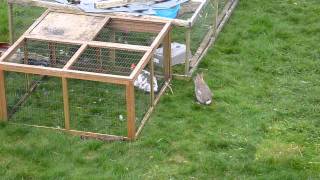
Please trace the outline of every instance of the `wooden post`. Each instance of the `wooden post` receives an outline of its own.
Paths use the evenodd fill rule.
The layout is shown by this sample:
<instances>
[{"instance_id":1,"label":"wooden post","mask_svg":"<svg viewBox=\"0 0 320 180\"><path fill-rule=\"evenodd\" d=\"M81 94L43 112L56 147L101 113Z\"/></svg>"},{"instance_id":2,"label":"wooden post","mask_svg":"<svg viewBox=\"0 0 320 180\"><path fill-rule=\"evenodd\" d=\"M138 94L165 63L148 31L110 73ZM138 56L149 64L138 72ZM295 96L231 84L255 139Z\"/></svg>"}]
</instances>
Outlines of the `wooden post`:
<instances>
[{"instance_id":1,"label":"wooden post","mask_svg":"<svg viewBox=\"0 0 320 180\"><path fill-rule=\"evenodd\" d=\"M50 59L50 64L52 65L56 65L56 58L57 60L56 55L56 44L51 42L49 42L48 45L50 53L50 57L49 55Z\"/></svg>"},{"instance_id":2,"label":"wooden post","mask_svg":"<svg viewBox=\"0 0 320 180\"><path fill-rule=\"evenodd\" d=\"M190 40L191 32L191 27L189 28L187 28L185 36L186 46L186 51L185 66L185 75L188 75L190 66L190 61L191 47L190 49L191 45L191 38Z\"/></svg>"},{"instance_id":3,"label":"wooden post","mask_svg":"<svg viewBox=\"0 0 320 180\"><path fill-rule=\"evenodd\" d=\"M167 35L164 38L163 42L163 46L164 62L163 66L165 75L165 80L168 81L171 77L171 31L169 31Z\"/></svg>"},{"instance_id":4,"label":"wooden post","mask_svg":"<svg viewBox=\"0 0 320 180\"><path fill-rule=\"evenodd\" d=\"M126 85L126 94L127 112L127 131L128 135L127 135L130 140L134 140L135 136L135 121L136 117L135 112L135 98L134 87L133 82L131 82Z\"/></svg>"},{"instance_id":5,"label":"wooden post","mask_svg":"<svg viewBox=\"0 0 320 180\"><path fill-rule=\"evenodd\" d=\"M0 70L0 121L7 121L8 116L7 113L7 106L6 99L5 86L5 82L4 71L2 70Z\"/></svg>"},{"instance_id":6,"label":"wooden post","mask_svg":"<svg viewBox=\"0 0 320 180\"><path fill-rule=\"evenodd\" d=\"M69 104L69 100L68 87L67 80L66 78L62 78L62 84L63 96L64 108L65 124L65 129L69 130L70 128L70 119Z\"/></svg>"},{"instance_id":7,"label":"wooden post","mask_svg":"<svg viewBox=\"0 0 320 180\"><path fill-rule=\"evenodd\" d=\"M154 105L154 80L153 82L154 76L154 56L152 56L149 63L150 71L150 101L152 108Z\"/></svg>"},{"instance_id":8,"label":"wooden post","mask_svg":"<svg viewBox=\"0 0 320 180\"><path fill-rule=\"evenodd\" d=\"M12 3L8 3L8 22L9 36L9 40L11 46L14 42L14 36L13 21L13 5Z\"/></svg>"}]
</instances>

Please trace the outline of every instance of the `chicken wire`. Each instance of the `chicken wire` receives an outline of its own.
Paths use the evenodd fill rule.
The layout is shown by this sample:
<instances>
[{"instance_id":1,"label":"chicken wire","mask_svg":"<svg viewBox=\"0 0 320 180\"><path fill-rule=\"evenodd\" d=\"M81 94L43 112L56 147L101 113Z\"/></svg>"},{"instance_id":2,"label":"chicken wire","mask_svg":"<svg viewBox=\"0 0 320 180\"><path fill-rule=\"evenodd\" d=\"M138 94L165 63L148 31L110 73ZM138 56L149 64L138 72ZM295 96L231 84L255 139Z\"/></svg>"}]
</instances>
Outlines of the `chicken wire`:
<instances>
[{"instance_id":1,"label":"chicken wire","mask_svg":"<svg viewBox=\"0 0 320 180\"><path fill-rule=\"evenodd\" d=\"M64 128L64 123L63 100L61 90L62 88L60 79L52 77L30 74L11 72L6 72L5 74L6 96L9 121L16 123L32 125L45 126L57 128Z\"/></svg>"},{"instance_id":2,"label":"chicken wire","mask_svg":"<svg viewBox=\"0 0 320 180\"><path fill-rule=\"evenodd\" d=\"M127 118L126 99L125 95L126 91L125 86L121 85L110 84L99 82L70 79L68 81L68 87L70 110L70 128L81 131L94 132L98 133L125 136L127 135Z\"/></svg>"},{"instance_id":3,"label":"chicken wire","mask_svg":"<svg viewBox=\"0 0 320 180\"><path fill-rule=\"evenodd\" d=\"M154 40L157 34L158 33L147 32L149 31L144 30L144 28L148 29L147 28L155 25L148 24L144 24L136 22L137 23L132 23L125 21L115 20L111 20L110 22L106 24L104 28L103 28L95 39L96 41L109 42L119 43L126 44L141 45L146 46L150 46ZM135 31L134 29L137 29L138 27L139 31Z\"/></svg>"},{"instance_id":4,"label":"chicken wire","mask_svg":"<svg viewBox=\"0 0 320 180\"><path fill-rule=\"evenodd\" d=\"M202 53L204 47L200 47L202 43L210 40L205 38L210 38L209 34L213 35L214 26L216 22L217 9L215 7L215 2L212 0L207 2L207 3L201 10L193 25L190 29L190 51L189 58L191 59L198 53ZM173 34L172 38L173 42L177 42L181 44L187 45L186 36L188 32L188 27L175 26L173 30ZM188 3L184 5L185 7L181 9L184 12L180 12L179 18L186 17L190 18L191 16L199 6L196 2L192 3ZM223 18L226 14L225 9L228 9L230 5L236 1L234 0L218 0L218 17ZM173 68L173 74L185 74L185 61L183 61L183 64L175 65ZM191 67L193 66L189 66L189 71ZM221 22L217 22L218 24Z\"/></svg>"},{"instance_id":5,"label":"chicken wire","mask_svg":"<svg viewBox=\"0 0 320 180\"><path fill-rule=\"evenodd\" d=\"M157 59L156 54L143 69L141 73L139 75L134 81L135 91L135 100L136 98L135 105L136 117L135 121L136 125L136 129L140 127L141 123L151 106L155 105L156 104L152 104L158 97L159 99L161 95L160 93L165 84L167 80L165 78L165 68L164 61L162 58L161 60ZM162 43L156 48L158 49L163 48L163 44ZM153 96L151 88L153 85Z\"/></svg>"},{"instance_id":6,"label":"chicken wire","mask_svg":"<svg viewBox=\"0 0 320 180\"><path fill-rule=\"evenodd\" d=\"M13 7L13 11L12 15L13 19L13 25L12 23L13 29L13 39L14 41L18 39L34 22L37 18L41 16L46 9L44 8L32 6L32 7L18 4L14 4Z\"/></svg>"},{"instance_id":7,"label":"chicken wire","mask_svg":"<svg viewBox=\"0 0 320 180\"><path fill-rule=\"evenodd\" d=\"M39 66L57 68L63 68L66 64L79 48L81 46L76 45L57 43L43 41L33 40L26 40L20 44L16 51L7 61L8 62L20 64L25 64Z\"/></svg>"},{"instance_id":8,"label":"chicken wire","mask_svg":"<svg viewBox=\"0 0 320 180\"><path fill-rule=\"evenodd\" d=\"M138 64L142 57L143 57L144 53L132 51L115 49L107 48L92 47L88 47L84 52L78 59L69 69L75 70L91 72L109 74L129 76L133 70L133 66Z\"/></svg>"}]
</instances>

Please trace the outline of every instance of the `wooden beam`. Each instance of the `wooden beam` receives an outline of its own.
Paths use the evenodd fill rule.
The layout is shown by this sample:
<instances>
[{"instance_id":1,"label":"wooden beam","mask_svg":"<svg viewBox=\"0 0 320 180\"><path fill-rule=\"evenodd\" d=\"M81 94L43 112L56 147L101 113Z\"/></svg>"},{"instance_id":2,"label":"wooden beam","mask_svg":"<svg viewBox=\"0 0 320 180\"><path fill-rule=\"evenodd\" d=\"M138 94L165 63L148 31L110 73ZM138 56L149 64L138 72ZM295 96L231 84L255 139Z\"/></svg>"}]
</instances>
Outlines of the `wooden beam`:
<instances>
[{"instance_id":1,"label":"wooden beam","mask_svg":"<svg viewBox=\"0 0 320 180\"><path fill-rule=\"evenodd\" d=\"M26 39L22 36L11 46L10 46L8 50L6 50L0 58L0 62L6 61L11 55L15 53L18 48L22 45L25 40Z\"/></svg>"},{"instance_id":2,"label":"wooden beam","mask_svg":"<svg viewBox=\"0 0 320 180\"><path fill-rule=\"evenodd\" d=\"M93 38L90 40L94 40L99 34L101 32L108 22L110 22L111 18L109 17L105 17L103 21L103 22L100 27L97 28L93 35Z\"/></svg>"},{"instance_id":3,"label":"wooden beam","mask_svg":"<svg viewBox=\"0 0 320 180\"><path fill-rule=\"evenodd\" d=\"M146 66L150 59L152 57L156 50L163 41L163 40L169 31L171 31L171 22L168 22L161 31L155 39L152 44L150 48L145 54L137 65L135 69L132 72L130 76L131 79L136 79L138 75L142 72L143 68Z\"/></svg>"},{"instance_id":4,"label":"wooden beam","mask_svg":"<svg viewBox=\"0 0 320 180\"><path fill-rule=\"evenodd\" d=\"M128 50L140 52L144 52L150 49L150 47L146 46L133 45L116 43L107 42L93 41L85 41L73 40L69 40L57 38L49 37L34 35L27 35L26 37L27 39L43 41L54 42L58 43L69 44L80 45L87 44L92 47L109 48L114 48L124 50Z\"/></svg>"},{"instance_id":5,"label":"wooden beam","mask_svg":"<svg viewBox=\"0 0 320 180\"><path fill-rule=\"evenodd\" d=\"M8 3L8 25L9 35L9 39L10 45L13 45L14 41L14 36L13 21L13 5L12 3Z\"/></svg>"},{"instance_id":6,"label":"wooden beam","mask_svg":"<svg viewBox=\"0 0 320 180\"><path fill-rule=\"evenodd\" d=\"M18 111L18 110L23 104L24 103L25 103L28 98L32 93L33 92L34 92L39 85L38 81L37 80L33 80L35 81L32 81L32 83L27 82L26 88L26 92L25 93L13 107L12 107L8 116L8 118L11 118L14 113ZM25 77L27 78L30 76L27 74L25 74ZM43 76L42 75L41 80L43 80L45 76Z\"/></svg>"},{"instance_id":7,"label":"wooden beam","mask_svg":"<svg viewBox=\"0 0 320 180\"><path fill-rule=\"evenodd\" d=\"M134 140L135 138L135 121L136 117L135 110L135 95L133 81L126 86L126 95L127 113L127 135L130 140Z\"/></svg>"},{"instance_id":8,"label":"wooden beam","mask_svg":"<svg viewBox=\"0 0 320 180\"><path fill-rule=\"evenodd\" d=\"M88 45L87 44L83 44L71 58L63 68L63 69L68 70L66 69L70 69L70 68L83 53L87 48Z\"/></svg>"},{"instance_id":9,"label":"wooden beam","mask_svg":"<svg viewBox=\"0 0 320 180\"><path fill-rule=\"evenodd\" d=\"M80 71L72 70L67 70L55 68L27 65L14 63L4 62L0 62L0 70L3 70L17 72L35 74L53 76L58 77L62 77L75 79L88 80L102 82L117 84L121 84L126 85L131 80L130 77L117 75L105 74L89 72Z\"/></svg>"},{"instance_id":10,"label":"wooden beam","mask_svg":"<svg viewBox=\"0 0 320 180\"><path fill-rule=\"evenodd\" d=\"M73 135L79 136L85 138L92 138L104 141L120 141L129 140L127 137L105 134L90 132L81 131L75 130L69 130L61 128L57 128L44 126L35 125L16 123L10 122L10 124L21 125L31 127L48 129L52 130L56 130L65 132L70 134Z\"/></svg>"},{"instance_id":11,"label":"wooden beam","mask_svg":"<svg viewBox=\"0 0 320 180\"><path fill-rule=\"evenodd\" d=\"M62 87L63 95L64 109L65 125L65 129L69 130L70 128L70 119L69 102L68 85L67 80L66 78L62 78Z\"/></svg>"},{"instance_id":12,"label":"wooden beam","mask_svg":"<svg viewBox=\"0 0 320 180\"><path fill-rule=\"evenodd\" d=\"M148 33L159 33L165 24L163 23L158 23L147 21L128 20L126 19L113 19L109 25L108 26L114 29L124 31L128 31Z\"/></svg>"},{"instance_id":13,"label":"wooden beam","mask_svg":"<svg viewBox=\"0 0 320 180\"><path fill-rule=\"evenodd\" d=\"M7 105L6 98L5 81L5 75L3 70L0 70L0 121L7 121L8 117L7 112Z\"/></svg>"},{"instance_id":14,"label":"wooden beam","mask_svg":"<svg viewBox=\"0 0 320 180\"><path fill-rule=\"evenodd\" d=\"M169 31L165 37L163 41L163 53L164 59L163 63L165 80L168 81L171 77L171 31Z\"/></svg>"}]
</instances>

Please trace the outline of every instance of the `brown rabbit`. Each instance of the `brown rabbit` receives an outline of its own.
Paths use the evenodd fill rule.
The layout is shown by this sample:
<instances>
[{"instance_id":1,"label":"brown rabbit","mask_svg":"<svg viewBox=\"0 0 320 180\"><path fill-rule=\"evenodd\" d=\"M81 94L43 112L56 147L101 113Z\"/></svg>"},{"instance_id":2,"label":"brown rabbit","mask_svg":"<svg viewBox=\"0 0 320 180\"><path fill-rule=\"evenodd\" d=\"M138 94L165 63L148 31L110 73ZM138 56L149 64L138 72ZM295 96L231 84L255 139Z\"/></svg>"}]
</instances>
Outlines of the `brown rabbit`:
<instances>
[{"instance_id":1,"label":"brown rabbit","mask_svg":"<svg viewBox=\"0 0 320 180\"><path fill-rule=\"evenodd\" d=\"M212 99L213 95L207 84L205 82L203 78L203 73L199 74L198 73L194 79L195 89L195 93L197 101L202 104L208 105L212 103Z\"/></svg>"}]
</instances>

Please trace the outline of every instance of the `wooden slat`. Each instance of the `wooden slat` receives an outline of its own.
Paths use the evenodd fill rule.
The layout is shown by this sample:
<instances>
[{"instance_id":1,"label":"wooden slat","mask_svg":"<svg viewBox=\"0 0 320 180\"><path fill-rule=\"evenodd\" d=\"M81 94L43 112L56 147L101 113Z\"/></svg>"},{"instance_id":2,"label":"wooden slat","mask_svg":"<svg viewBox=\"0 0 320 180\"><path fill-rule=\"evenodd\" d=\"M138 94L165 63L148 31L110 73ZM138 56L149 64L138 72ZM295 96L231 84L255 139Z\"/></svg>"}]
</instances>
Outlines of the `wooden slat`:
<instances>
[{"instance_id":1,"label":"wooden slat","mask_svg":"<svg viewBox=\"0 0 320 180\"><path fill-rule=\"evenodd\" d=\"M104 141L118 141L129 140L127 137L105 134L90 132L89 132L74 130L71 129L69 130L61 128L57 128L44 126L35 125L16 123L10 122L10 124L27 126L29 127L42 128L46 129L62 131L68 133L69 133L72 135L74 135L86 138L92 138Z\"/></svg>"},{"instance_id":2,"label":"wooden slat","mask_svg":"<svg viewBox=\"0 0 320 180\"><path fill-rule=\"evenodd\" d=\"M67 78L78 79L96 81L109 83L118 84L127 84L130 79L129 77L125 76L106 74L94 73L90 72L86 72L71 70L65 70L56 68L46 67L28 65L20 64L5 62L0 62L0 69L3 70L17 72L35 74L52 76L59 77L63 77Z\"/></svg>"},{"instance_id":3,"label":"wooden slat","mask_svg":"<svg viewBox=\"0 0 320 180\"><path fill-rule=\"evenodd\" d=\"M23 36L21 37L11 46L10 46L8 50L4 52L2 56L0 58L0 62L6 61L10 56L16 52L16 50L21 46L25 39Z\"/></svg>"},{"instance_id":4,"label":"wooden slat","mask_svg":"<svg viewBox=\"0 0 320 180\"><path fill-rule=\"evenodd\" d=\"M3 121L7 121L7 116L8 118L7 111L7 106L5 88L5 78L4 71L2 70L0 70L0 122L1 120Z\"/></svg>"},{"instance_id":5,"label":"wooden slat","mask_svg":"<svg viewBox=\"0 0 320 180\"><path fill-rule=\"evenodd\" d=\"M163 63L164 70L165 80L168 81L171 77L171 70L170 72L171 66L171 32L169 31L165 37L163 41L163 48L164 62L163 60L164 64Z\"/></svg>"},{"instance_id":6,"label":"wooden slat","mask_svg":"<svg viewBox=\"0 0 320 180\"><path fill-rule=\"evenodd\" d=\"M135 138L135 117L136 119L135 110L135 99L134 86L132 82L126 86L126 95L127 113L127 127L128 135L127 135L130 140L134 140Z\"/></svg>"},{"instance_id":7,"label":"wooden slat","mask_svg":"<svg viewBox=\"0 0 320 180\"><path fill-rule=\"evenodd\" d=\"M146 65L150 59L153 55L157 48L162 42L165 37L170 30L171 32L171 22L168 22L161 31L155 39L152 44L149 50L147 51L138 64L131 74L129 78L136 79L138 75L142 72L143 69Z\"/></svg>"},{"instance_id":8,"label":"wooden slat","mask_svg":"<svg viewBox=\"0 0 320 180\"><path fill-rule=\"evenodd\" d=\"M103 29L105 25L109 22L110 22L111 18L109 17L105 17L101 26L97 28L98 29L94 32L93 37L91 40L94 40Z\"/></svg>"},{"instance_id":9,"label":"wooden slat","mask_svg":"<svg viewBox=\"0 0 320 180\"><path fill-rule=\"evenodd\" d=\"M161 97L164 93L168 87L171 81L171 79L168 81L167 81L160 91L157 97L154 101L153 107L152 105L147 112L142 120L138 129L135 135L136 138L138 138L138 137L141 133L146 123L149 119L151 115L155 108L155 107L158 103Z\"/></svg>"},{"instance_id":10,"label":"wooden slat","mask_svg":"<svg viewBox=\"0 0 320 180\"><path fill-rule=\"evenodd\" d=\"M93 41L87 41L69 40L57 38L49 37L34 35L30 35L26 36L27 39L43 41L47 41L66 44L71 44L78 45L87 44L92 47L111 48L119 49L124 50L128 50L140 52L144 52L150 49L150 47L146 46L133 45L116 43L107 42Z\"/></svg>"},{"instance_id":11,"label":"wooden slat","mask_svg":"<svg viewBox=\"0 0 320 180\"><path fill-rule=\"evenodd\" d=\"M71 58L63 68L64 69L69 69L76 61L86 49L88 45L87 44L83 44Z\"/></svg>"},{"instance_id":12,"label":"wooden slat","mask_svg":"<svg viewBox=\"0 0 320 180\"><path fill-rule=\"evenodd\" d=\"M128 21L130 20L126 20L120 19L122 20L112 20L112 24L111 22L108 26L111 28L123 31L131 31L136 32L153 33L159 33L165 24L163 23L157 23L145 21L138 21L134 20Z\"/></svg>"},{"instance_id":13,"label":"wooden slat","mask_svg":"<svg viewBox=\"0 0 320 180\"><path fill-rule=\"evenodd\" d=\"M69 100L68 87L67 80L66 78L62 78L62 87L63 95L64 109L65 125L65 129L69 130L70 128L70 117L69 104Z\"/></svg>"},{"instance_id":14,"label":"wooden slat","mask_svg":"<svg viewBox=\"0 0 320 180\"><path fill-rule=\"evenodd\" d=\"M19 109L20 108L21 108L23 103L25 103L28 98L36 89L39 85L39 81L36 80L32 81L32 83L27 82L25 94L20 97L18 102L17 103L16 102L14 106L10 108L10 113L8 114L8 118L12 117L14 113L16 113ZM42 76L40 80L41 81L46 77L44 76ZM26 78L30 77L29 76L29 74L25 74Z\"/></svg>"}]
</instances>

